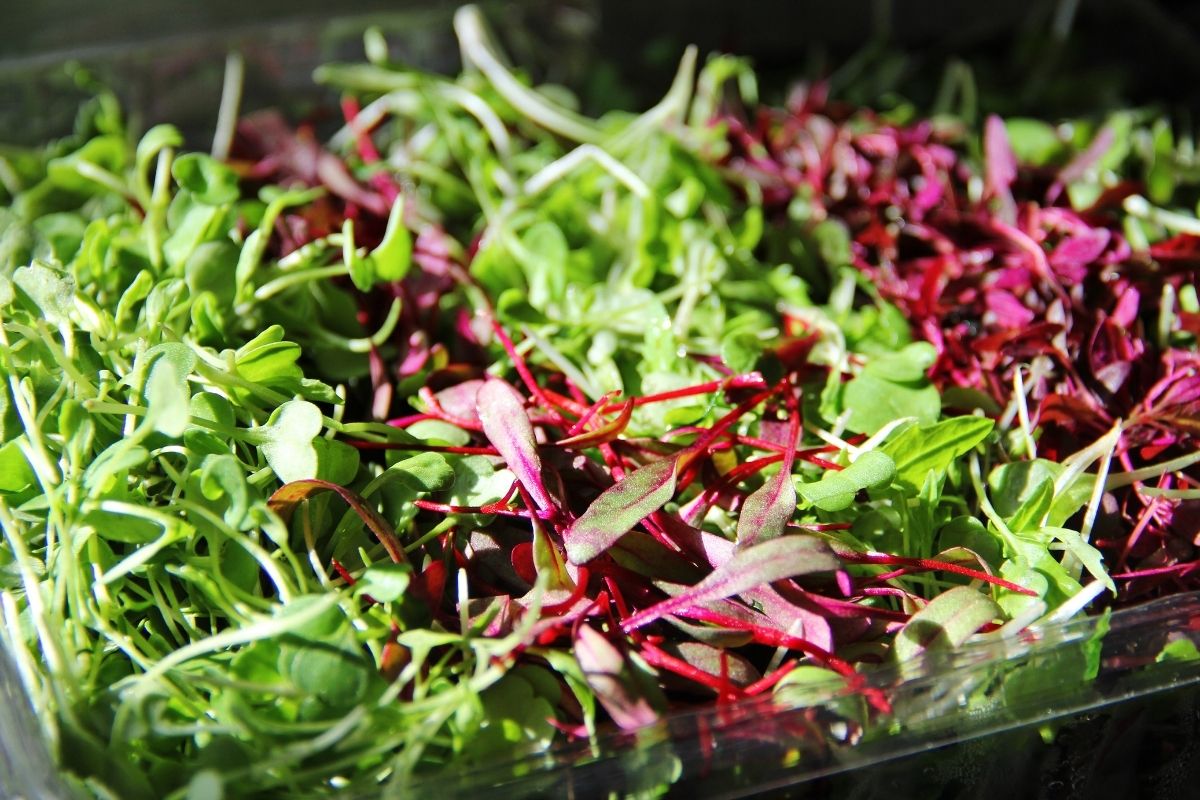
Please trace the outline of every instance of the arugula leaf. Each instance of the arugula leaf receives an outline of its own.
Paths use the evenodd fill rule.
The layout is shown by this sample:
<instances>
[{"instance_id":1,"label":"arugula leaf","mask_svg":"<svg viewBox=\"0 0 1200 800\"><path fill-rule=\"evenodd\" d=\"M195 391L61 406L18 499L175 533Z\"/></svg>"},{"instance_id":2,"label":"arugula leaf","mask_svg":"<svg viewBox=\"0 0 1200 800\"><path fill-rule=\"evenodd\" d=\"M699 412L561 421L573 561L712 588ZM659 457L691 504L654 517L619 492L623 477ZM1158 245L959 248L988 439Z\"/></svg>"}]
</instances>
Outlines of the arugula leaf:
<instances>
[{"instance_id":1,"label":"arugula leaf","mask_svg":"<svg viewBox=\"0 0 1200 800\"><path fill-rule=\"evenodd\" d=\"M953 461L969 452L985 440L994 428L994 421L982 417L964 416L943 420L931 426L911 426L895 437L888 440L879 450L892 457L896 466L896 483L916 493L924 483L928 474L943 474Z\"/></svg>"},{"instance_id":2,"label":"arugula leaf","mask_svg":"<svg viewBox=\"0 0 1200 800\"><path fill-rule=\"evenodd\" d=\"M893 459L881 451L873 450L862 453L856 461L841 471L828 471L816 483L802 483L795 486L799 496L810 504L824 511L840 511L850 507L859 491L889 486L896 474Z\"/></svg>"}]
</instances>

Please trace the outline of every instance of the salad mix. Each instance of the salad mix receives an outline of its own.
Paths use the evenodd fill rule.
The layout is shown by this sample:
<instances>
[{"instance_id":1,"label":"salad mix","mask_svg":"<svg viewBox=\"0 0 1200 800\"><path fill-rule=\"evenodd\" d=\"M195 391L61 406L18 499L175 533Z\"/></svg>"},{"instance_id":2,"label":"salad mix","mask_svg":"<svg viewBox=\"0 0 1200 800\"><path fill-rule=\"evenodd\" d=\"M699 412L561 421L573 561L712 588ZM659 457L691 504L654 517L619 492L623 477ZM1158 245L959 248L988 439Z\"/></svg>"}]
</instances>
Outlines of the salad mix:
<instances>
[{"instance_id":1,"label":"salad mix","mask_svg":"<svg viewBox=\"0 0 1200 800\"><path fill-rule=\"evenodd\" d=\"M643 113L583 117L558 87L536 88L496 50L475 8L455 16L465 71L453 79L393 63L378 31L366 33L366 63L323 66L315 78L339 92L344 125L327 140L276 113L223 107L212 154L191 151L170 124L132 138L113 95L103 90L81 110L74 133L41 148L0 151L0 629L53 750L78 789L94 797L312 797L370 791L615 729L637 730L674 711L831 686L849 700L860 732L891 711L888 695L862 677L876 664L907 665L970 641L1016 637L1028 627L1195 586L1200 562L1200 321L1196 159L1191 140L1138 111L1060 124L990 117L979 132L956 117L850 107L808 83L775 108L760 102L746 61L687 51L663 100Z\"/></svg>"}]
</instances>

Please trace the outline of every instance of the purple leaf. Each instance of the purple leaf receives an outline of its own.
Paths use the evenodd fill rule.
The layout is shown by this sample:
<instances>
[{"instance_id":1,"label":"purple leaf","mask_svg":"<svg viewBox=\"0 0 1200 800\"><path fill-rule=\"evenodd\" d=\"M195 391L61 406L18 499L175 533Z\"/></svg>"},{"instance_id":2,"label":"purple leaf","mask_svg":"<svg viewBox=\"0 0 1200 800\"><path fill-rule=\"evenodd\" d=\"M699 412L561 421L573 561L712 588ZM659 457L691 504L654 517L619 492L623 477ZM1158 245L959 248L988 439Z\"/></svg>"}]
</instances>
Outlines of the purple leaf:
<instances>
[{"instance_id":1,"label":"purple leaf","mask_svg":"<svg viewBox=\"0 0 1200 800\"><path fill-rule=\"evenodd\" d=\"M484 433L491 444L498 450L510 469L528 492L540 510L545 511L552 509L554 505L545 489L541 477L541 464L531 423L525 411L523 397L510 385L501 379L491 379L478 389L477 409Z\"/></svg>"},{"instance_id":2,"label":"purple leaf","mask_svg":"<svg viewBox=\"0 0 1200 800\"><path fill-rule=\"evenodd\" d=\"M626 730L635 729L655 722L659 715L649 700L639 692L631 670L619 650L600 633L587 625L580 625L575 640L575 655L587 683L617 725Z\"/></svg>"},{"instance_id":3,"label":"purple leaf","mask_svg":"<svg viewBox=\"0 0 1200 800\"><path fill-rule=\"evenodd\" d=\"M790 470L781 469L747 498L742 507L737 526L737 545L742 548L783 535L797 505L796 491L792 482Z\"/></svg>"},{"instance_id":4,"label":"purple leaf","mask_svg":"<svg viewBox=\"0 0 1200 800\"><path fill-rule=\"evenodd\" d=\"M1138 317L1140 294L1137 289L1131 287L1124 291L1119 298L1111 318L1123 328L1128 329L1132 328Z\"/></svg>"},{"instance_id":5,"label":"purple leaf","mask_svg":"<svg viewBox=\"0 0 1200 800\"><path fill-rule=\"evenodd\" d=\"M789 635L804 639L825 650L832 652L834 648L834 637L830 621L820 613L803 608L789 601L783 597L770 586L763 586L742 593L744 599L753 602L762 608L763 613L769 621L767 627L772 627Z\"/></svg>"},{"instance_id":6,"label":"purple leaf","mask_svg":"<svg viewBox=\"0 0 1200 800\"><path fill-rule=\"evenodd\" d=\"M625 623L625 628L631 630L649 623L660 617L691 605L732 596L769 583L787 578L810 573L836 571L842 564L822 540L807 535L788 535L735 551L729 559L688 591L665 600L630 617Z\"/></svg>"},{"instance_id":7,"label":"purple leaf","mask_svg":"<svg viewBox=\"0 0 1200 800\"><path fill-rule=\"evenodd\" d=\"M666 580L690 586L702 577L699 570L689 559L687 555L671 549L650 536L625 536L618 540L608 551L612 559L620 566L637 574L657 580Z\"/></svg>"},{"instance_id":8,"label":"purple leaf","mask_svg":"<svg viewBox=\"0 0 1200 800\"><path fill-rule=\"evenodd\" d=\"M732 555L735 547L734 543L722 537L699 529L687 524L672 514L658 513L654 518L668 536L682 548L715 568L725 563Z\"/></svg>"},{"instance_id":9,"label":"purple leaf","mask_svg":"<svg viewBox=\"0 0 1200 800\"><path fill-rule=\"evenodd\" d=\"M574 564L583 564L600 555L643 519L663 506L674 494L677 475L677 458L667 458L641 467L604 491L564 533L564 541L569 561Z\"/></svg>"},{"instance_id":10,"label":"purple leaf","mask_svg":"<svg viewBox=\"0 0 1200 800\"><path fill-rule=\"evenodd\" d=\"M750 625L757 629L768 630L803 639L829 652L833 652L834 640L831 624L821 613L800 607L784 598L770 586L762 586L741 593L740 598L761 608L761 612L733 600L722 599L693 604L690 608L707 610ZM672 596L687 592L692 587L655 581L654 586ZM678 617L688 617L689 609L681 609ZM673 624L677 617L669 617Z\"/></svg>"}]
</instances>

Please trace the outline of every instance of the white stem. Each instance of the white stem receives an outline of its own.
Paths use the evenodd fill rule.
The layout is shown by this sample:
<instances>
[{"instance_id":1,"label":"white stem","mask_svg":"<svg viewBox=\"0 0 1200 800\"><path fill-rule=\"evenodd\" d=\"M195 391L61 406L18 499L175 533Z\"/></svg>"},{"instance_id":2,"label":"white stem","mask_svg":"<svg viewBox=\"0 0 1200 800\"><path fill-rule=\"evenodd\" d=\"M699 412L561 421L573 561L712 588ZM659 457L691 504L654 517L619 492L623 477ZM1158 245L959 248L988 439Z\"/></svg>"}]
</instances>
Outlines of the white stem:
<instances>
[{"instance_id":1,"label":"white stem","mask_svg":"<svg viewBox=\"0 0 1200 800\"><path fill-rule=\"evenodd\" d=\"M521 84L504 65L494 51L484 27L482 15L476 7L468 5L458 9L454 17L454 28L459 40L465 65L472 64L480 70L507 101L537 124L568 139L580 142L598 142L601 136L591 121L551 102L539 93Z\"/></svg>"},{"instance_id":2,"label":"white stem","mask_svg":"<svg viewBox=\"0 0 1200 800\"><path fill-rule=\"evenodd\" d=\"M588 161L594 162L611 174L614 178L640 199L645 200L650 198L651 192L645 182L627 167L604 150L594 144L584 144L544 167L526 181L524 188L526 194L535 195L561 180L568 174Z\"/></svg>"},{"instance_id":3,"label":"white stem","mask_svg":"<svg viewBox=\"0 0 1200 800\"><path fill-rule=\"evenodd\" d=\"M211 151L212 158L224 162L228 157L234 135L244 82L244 61L240 53L232 52L227 54L222 92Z\"/></svg>"}]
</instances>

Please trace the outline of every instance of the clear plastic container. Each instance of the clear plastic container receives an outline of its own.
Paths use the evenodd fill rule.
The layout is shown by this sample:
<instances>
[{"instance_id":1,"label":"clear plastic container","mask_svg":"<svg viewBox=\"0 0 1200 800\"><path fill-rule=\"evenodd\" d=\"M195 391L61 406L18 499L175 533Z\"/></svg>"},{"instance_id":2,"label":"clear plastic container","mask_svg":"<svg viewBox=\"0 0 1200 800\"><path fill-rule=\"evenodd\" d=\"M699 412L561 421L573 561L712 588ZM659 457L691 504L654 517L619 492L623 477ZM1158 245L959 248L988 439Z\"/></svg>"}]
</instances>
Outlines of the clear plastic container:
<instances>
[{"instance_id":1,"label":"clear plastic container","mask_svg":"<svg viewBox=\"0 0 1200 800\"><path fill-rule=\"evenodd\" d=\"M1024 632L1013 639L985 641L917 663L867 670L864 684L852 693L839 684L815 684L779 696L678 714L633 733L610 734L593 743L563 746L466 771L452 770L379 796L550 798L656 797L664 794L728 798L758 795L805 797L1120 797L1191 798L1200 772L1200 618L1200 592L1172 597L1113 613L1110 619L1084 618ZM0 656L0 797L68 800L10 661ZM891 708L890 712L868 711L862 696L871 690Z\"/></svg>"},{"instance_id":2,"label":"clear plastic container","mask_svg":"<svg viewBox=\"0 0 1200 800\"><path fill-rule=\"evenodd\" d=\"M672 717L637 733L612 736L595 746L566 747L473 772L447 774L414 788L447 797L479 797L486 791L513 798L653 797L668 789L672 795L730 798L759 795L820 798L917 797L1124 797L1193 798L1200 765L1200 660L1179 658L1200 643L1200 592L1172 597L1114 613L1109 620L1085 618L1027 631L1012 640L983 642L913 665L868 670L864 690L877 690L892 708L891 713L874 713L863 726L863 690L848 694L841 685L814 685L785 699L729 705Z\"/></svg>"},{"instance_id":3,"label":"clear plastic container","mask_svg":"<svg viewBox=\"0 0 1200 800\"><path fill-rule=\"evenodd\" d=\"M1200 594L1177 596L1112 614L1106 634L1096 617L1025 632L1009 641L980 643L912 665L869 669L857 694L838 684L813 685L773 698L675 715L637 733L612 733L593 743L568 744L467 771L448 771L402 789L385 789L381 796L551 798L686 796L739 797L760 794L803 797L1193 797L1200 766L1200 659L1179 658L1200 645ZM245 109L280 104L307 112L330 100L310 82L311 69L330 59L359 57L362 28L371 23L382 27L404 59L430 68L453 70L458 57L449 22L454 2L333 20L297 16L244 26L181 33L130 49L117 40L82 52L66 41L55 52L0 58L0 140L38 141L65 132L85 92L72 85L55 65L77 56L118 91L141 125L170 120L192 135L192 146L204 147L219 105L225 51L236 48L246 55ZM71 796L57 774L10 658L0 651L0 797L63 800ZM875 691L891 711L868 711L862 691ZM549 32L559 44L542 58L570 49L562 32Z\"/></svg>"}]
</instances>

